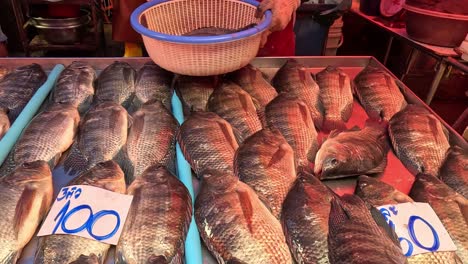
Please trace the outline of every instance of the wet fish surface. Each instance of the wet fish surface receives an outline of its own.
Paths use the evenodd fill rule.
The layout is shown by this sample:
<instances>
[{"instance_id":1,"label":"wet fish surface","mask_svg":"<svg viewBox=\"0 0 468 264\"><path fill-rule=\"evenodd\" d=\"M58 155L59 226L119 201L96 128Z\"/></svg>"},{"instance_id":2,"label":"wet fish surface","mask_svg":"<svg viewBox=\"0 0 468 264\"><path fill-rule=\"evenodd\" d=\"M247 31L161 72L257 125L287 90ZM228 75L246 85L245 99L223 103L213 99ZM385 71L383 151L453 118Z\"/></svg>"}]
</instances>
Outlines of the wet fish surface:
<instances>
[{"instance_id":1,"label":"wet fish surface","mask_svg":"<svg viewBox=\"0 0 468 264\"><path fill-rule=\"evenodd\" d=\"M392 239L388 233L387 235L379 225L387 225L384 218L377 209L373 208L376 212L372 215L365 203L358 196L352 195L345 195L339 199L335 198L332 200L329 218L329 228L328 239L329 257L330 263L334 264L343 263L351 264L370 263L407 263L406 258L403 254L395 235ZM380 216L380 219L376 220L372 217Z\"/></svg>"},{"instance_id":2,"label":"wet fish surface","mask_svg":"<svg viewBox=\"0 0 468 264\"><path fill-rule=\"evenodd\" d=\"M461 261L455 263L468 263L468 200L456 192L434 176L423 174L418 174L409 195L417 202L429 203L445 227L457 248L456 253L461 260Z\"/></svg>"},{"instance_id":3,"label":"wet fish surface","mask_svg":"<svg viewBox=\"0 0 468 264\"><path fill-rule=\"evenodd\" d=\"M354 80L356 94L361 104L371 118L379 118L388 121L397 113L403 109L408 104L395 81L395 79L382 69L370 66L367 66Z\"/></svg>"},{"instance_id":4,"label":"wet fish surface","mask_svg":"<svg viewBox=\"0 0 468 264\"><path fill-rule=\"evenodd\" d=\"M231 82L225 82L212 93L208 102L208 110L217 114L230 123L236 136L238 142L241 143L247 138L256 132L262 129L262 125L257 114L257 110L250 95L239 86Z\"/></svg>"},{"instance_id":5,"label":"wet fish surface","mask_svg":"<svg viewBox=\"0 0 468 264\"><path fill-rule=\"evenodd\" d=\"M15 121L17 117L42 84L47 80L47 76L40 65L34 63L29 65L19 67L5 75L0 81L0 108L8 109L8 116L11 124Z\"/></svg>"},{"instance_id":6,"label":"wet fish surface","mask_svg":"<svg viewBox=\"0 0 468 264\"><path fill-rule=\"evenodd\" d=\"M78 108L79 114L84 114L89 108L93 100L94 92L94 82L96 78L95 70L86 62L74 61L62 71L58 79L52 94L52 102L59 103L71 104Z\"/></svg>"},{"instance_id":7,"label":"wet fish surface","mask_svg":"<svg viewBox=\"0 0 468 264\"><path fill-rule=\"evenodd\" d=\"M195 29L187 33L183 34L183 36L215 36L219 35L230 34L238 32L252 28L256 26L258 24L253 23L239 29L231 29L219 27L213 27L215 26L209 27L203 27Z\"/></svg>"},{"instance_id":8,"label":"wet fish surface","mask_svg":"<svg viewBox=\"0 0 468 264\"><path fill-rule=\"evenodd\" d=\"M346 128L345 124L351 117L353 106L353 97L350 80L349 76L340 69L332 66L329 66L315 75L320 89L320 99L323 105L324 111L324 121L323 126L324 130L330 131L334 129L344 129Z\"/></svg>"},{"instance_id":9,"label":"wet fish surface","mask_svg":"<svg viewBox=\"0 0 468 264\"><path fill-rule=\"evenodd\" d=\"M15 263L20 255L22 250L32 238L51 205L53 192L52 179L52 175L49 167L45 161L36 161L31 163L26 163L17 167L12 173L0 179L0 198L2 202L0 206L2 213L0 220L1 231L0 248L0 263Z\"/></svg>"},{"instance_id":10,"label":"wet fish surface","mask_svg":"<svg viewBox=\"0 0 468 264\"><path fill-rule=\"evenodd\" d=\"M213 76L201 77L180 75L175 78L175 90L178 96L182 103L185 116L189 116L191 112L206 111L207 106L209 98L215 89L217 85L217 77Z\"/></svg>"},{"instance_id":11,"label":"wet fish surface","mask_svg":"<svg viewBox=\"0 0 468 264\"><path fill-rule=\"evenodd\" d=\"M5 66L0 65L0 82L1 80L5 75L9 73L10 69Z\"/></svg>"},{"instance_id":12,"label":"wet fish surface","mask_svg":"<svg viewBox=\"0 0 468 264\"><path fill-rule=\"evenodd\" d=\"M391 186L377 179L363 175L358 178L358 181L356 187L355 194L364 200L368 206L372 206L376 207L385 205L411 202L415 202L410 197ZM459 258L454 251L440 251L438 252L434 252L415 255L408 258L408 263L413 264L421 264L425 263L442 264L450 263L454 264L461 263Z\"/></svg>"},{"instance_id":13,"label":"wet fish surface","mask_svg":"<svg viewBox=\"0 0 468 264\"><path fill-rule=\"evenodd\" d=\"M296 174L294 158L294 151L279 131L275 129L263 129L245 140L237 150L234 161L234 167L235 175L243 182L250 186L257 194L259 198L272 212L275 217L280 218L281 211L283 202L294 182L296 178Z\"/></svg>"},{"instance_id":14,"label":"wet fish surface","mask_svg":"<svg viewBox=\"0 0 468 264\"><path fill-rule=\"evenodd\" d=\"M316 155L315 162L314 173L321 179L333 179L363 174L374 174L383 172L387 163L387 155L389 147L387 143L386 130L380 124L369 121L363 129L356 128L341 132L336 131L332 131L320 148Z\"/></svg>"},{"instance_id":15,"label":"wet fish surface","mask_svg":"<svg viewBox=\"0 0 468 264\"><path fill-rule=\"evenodd\" d=\"M157 65L152 62L148 62L138 71L135 84L135 96L133 102L135 108L139 108L141 105L146 103L150 101L157 100L163 103L164 106L171 112L171 101L173 92L172 87L173 73L169 72Z\"/></svg>"},{"instance_id":16,"label":"wet fish surface","mask_svg":"<svg viewBox=\"0 0 468 264\"><path fill-rule=\"evenodd\" d=\"M207 169L213 169L232 172L235 152L238 148L238 144L230 124L226 121L214 113L210 112L194 112L189 117L181 126L177 135L177 140L186 159L190 164L195 173L200 177L202 172Z\"/></svg>"},{"instance_id":17,"label":"wet fish surface","mask_svg":"<svg viewBox=\"0 0 468 264\"><path fill-rule=\"evenodd\" d=\"M116 61L105 68L98 77L94 100L96 104L103 102L113 102L121 105L127 109L132 101L135 93L135 82L136 72L127 62Z\"/></svg>"},{"instance_id":18,"label":"wet fish surface","mask_svg":"<svg viewBox=\"0 0 468 264\"><path fill-rule=\"evenodd\" d=\"M55 234L39 238L38 249L35 256L34 263L38 264L47 263L69 263L76 261L75 263L103 263L110 247L110 245L86 238L72 235ZM124 194L126 190L124 177L124 173L116 163L112 161L107 161L96 165L88 171L71 181L68 185L88 185L108 190L114 192Z\"/></svg>"},{"instance_id":19,"label":"wet fish surface","mask_svg":"<svg viewBox=\"0 0 468 264\"><path fill-rule=\"evenodd\" d=\"M274 87L280 92L291 94L304 101L310 110L310 114L314 122L316 129L320 130L322 128L323 118L323 114L324 112L322 103L320 99L320 91L319 87L306 67L293 59L289 59L279 70L274 77L272 81Z\"/></svg>"},{"instance_id":20,"label":"wet fish surface","mask_svg":"<svg viewBox=\"0 0 468 264\"><path fill-rule=\"evenodd\" d=\"M467 199L468 199L468 152L467 150L457 146L454 146L449 149L447 156L439 172L438 177L446 184Z\"/></svg>"},{"instance_id":21,"label":"wet fish surface","mask_svg":"<svg viewBox=\"0 0 468 264\"><path fill-rule=\"evenodd\" d=\"M184 242L186 237L192 214L192 204L189 192L183 184L172 174L166 168L156 165L148 168L141 177L139 177L129 186L127 194L133 195L132 205L116 250L116 263L184 263L183 259L184 253Z\"/></svg>"},{"instance_id":22,"label":"wet fish surface","mask_svg":"<svg viewBox=\"0 0 468 264\"><path fill-rule=\"evenodd\" d=\"M135 112L132 116L133 121L128 134L126 149L128 161L127 163L131 168L126 176L129 182L143 173L149 167L156 164L160 164L172 169L174 168L175 156L175 148L176 134L178 127L178 123L169 111L165 107L163 103L159 101L153 101L143 105L139 110Z\"/></svg>"},{"instance_id":23,"label":"wet fish surface","mask_svg":"<svg viewBox=\"0 0 468 264\"><path fill-rule=\"evenodd\" d=\"M195 219L201 236L211 253L215 256L219 263L292 263L292 259L283 234L280 223L270 212L258 198L254 191L247 185L238 180L235 176L228 172L213 171L209 169L203 176L203 183L195 203Z\"/></svg>"},{"instance_id":24,"label":"wet fish surface","mask_svg":"<svg viewBox=\"0 0 468 264\"><path fill-rule=\"evenodd\" d=\"M7 113L7 111L9 110L0 108L0 140L2 139L5 134L6 134L10 127L10 122Z\"/></svg>"},{"instance_id":25,"label":"wet fish surface","mask_svg":"<svg viewBox=\"0 0 468 264\"><path fill-rule=\"evenodd\" d=\"M310 113L306 104L301 100L293 96L286 94L281 94L267 105L265 113L267 123L269 127L278 129L293 149L295 153L295 161L297 167L308 167L309 161L313 161L318 148L317 134Z\"/></svg>"},{"instance_id":26,"label":"wet fish surface","mask_svg":"<svg viewBox=\"0 0 468 264\"><path fill-rule=\"evenodd\" d=\"M129 124L127 111L121 105L111 102L103 102L91 108L84 117L80 125L79 132L77 139L73 144L67 157L64 162L64 170L73 174L80 173L92 167L98 163L113 160L117 162L123 167L122 162L124 158L123 148L127 140L127 132Z\"/></svg>"},{"instance_id":27,"label":"wet fish surface","mask_svg":"<svg viewBox=\"0 0 468 264\"><path fill-rule=\"evenodd\" d=\"M302 264L310 263L329 264L328 253L328 244L327 240L329 216L331 206L330 202L333 195L329 189L324 185L312 174L303 171L299 172L297 180L285 199L283 206L282 223L284 232L288 242L289 247L297 263Z\"/></svg>"},{"instance_id":28,"label":"wet fish surface","mask_svg":"<svg viewBox=\"0 0 468 264\"><path fill-rule=\"evenodd\" d=\"M414 105L408 105L405 109L398 113L390 120L388 129L390 138L394 149L398 157L403 163L413 174L422 173L428 174L436 176L445 158L447 150L449 149L448 132L439 120L426 109L420 106Z\"/></svg>"}]
</instances>

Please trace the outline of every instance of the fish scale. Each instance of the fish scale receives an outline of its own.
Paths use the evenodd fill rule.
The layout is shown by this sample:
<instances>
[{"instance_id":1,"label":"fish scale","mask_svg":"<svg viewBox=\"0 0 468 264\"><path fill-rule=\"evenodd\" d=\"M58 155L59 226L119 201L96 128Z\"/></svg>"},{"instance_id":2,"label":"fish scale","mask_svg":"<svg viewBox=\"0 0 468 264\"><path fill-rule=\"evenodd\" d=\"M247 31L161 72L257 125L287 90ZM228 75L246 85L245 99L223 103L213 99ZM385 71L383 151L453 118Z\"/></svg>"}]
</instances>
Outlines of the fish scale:
<instances>
[{"instance_id":1,"label":"fish scale","mask_svg":"<svg viewBox=\"0 0 468 264\"><path fill-rule=\"evenodd\" d=\"M94 98L95 104L103 102L113 102L121 105L127 109L129 107L134 95L135 89L135 80L136 72L128 63L116 61L104 69L100 74L97 80L97 85Z\"/></svg>"},{"instance_id":2,"label":"fish scale","mask_svg":"<svg viewBox=\"0 0 468 264\"><path fill-rule=\"evenodd\" d=\"M448 152L447 156L441 169L440 169L438 177L446 184L452 188L457 192L462 195L468 200L468 152L467 150L457 146L455 146L450 148Z\"/></svg>"},{"instance_id":3,"label":"fish scale","mask_svg":"<svg viewBox=\"0 0 468 264\"><path fill-rule=\"evenodd\" d=\"M175 90L183 105L184 116L189 116L191 112L206 111L207 106L209 98L215 89L217 85L217 77L213 76L200 77L179 75L180 76L175 77Z\"/></svg>"},{"instance_id":4,"label":"fish scale","mask_svg":"<svg viewBox=\"0 0 468 264\"><path fill-rule=\"evenodd\" d=\"M7 113L8 110L4 109L0 109L0 141L5 134L6 134L10 127L10 122Z\"/></svg>"}]
</instances>

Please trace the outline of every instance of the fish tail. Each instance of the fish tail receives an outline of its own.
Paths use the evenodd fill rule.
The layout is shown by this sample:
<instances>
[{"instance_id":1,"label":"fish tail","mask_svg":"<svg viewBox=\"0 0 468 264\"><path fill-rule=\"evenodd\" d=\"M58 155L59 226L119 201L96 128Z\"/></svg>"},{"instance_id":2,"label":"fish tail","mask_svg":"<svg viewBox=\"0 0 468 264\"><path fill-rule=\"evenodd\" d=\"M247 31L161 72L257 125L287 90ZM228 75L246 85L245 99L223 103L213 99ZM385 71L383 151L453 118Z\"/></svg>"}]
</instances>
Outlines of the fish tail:
<instances>
[{"instance_id":1,"label":"fish tail","mask_svg":"<svg viewBox=\"0 0 468 264\"><path fill-rule=\"evenodd\" d=\"M343 208L339 198L334 196L331 201L331 206L329 218L329 237L334 235L335 233L339 232L337 228L341 226L349 220L349 217L346 212L344 208Z\"/></svg>"},{"instance_id":2,"label":"fish tail","mask_svg":"<svg viewBox=\"0 0 468 264\"><path fill-rule=\"evenodd\" d=\"M344 121L342 120L336 120L324 119L322 127L322 130L328 132L334 130L338 130L342 131L346 130L346 126Z\"/></svg>"}]
</instances>

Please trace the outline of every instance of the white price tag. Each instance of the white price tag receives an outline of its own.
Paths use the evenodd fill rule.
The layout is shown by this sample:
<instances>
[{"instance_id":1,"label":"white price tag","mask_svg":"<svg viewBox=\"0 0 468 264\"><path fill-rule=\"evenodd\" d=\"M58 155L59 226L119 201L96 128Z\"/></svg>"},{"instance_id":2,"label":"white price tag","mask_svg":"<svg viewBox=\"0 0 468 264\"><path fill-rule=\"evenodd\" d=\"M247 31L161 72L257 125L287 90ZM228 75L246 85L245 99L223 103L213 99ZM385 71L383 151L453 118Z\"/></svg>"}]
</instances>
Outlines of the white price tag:
<instances>
[{"instance_id":1,"label":"white price tag","mask_svg":"<svg viewBox=\"0 0 468 264\"><path fill-rule=\"evenodd\" d=\"M115 245L117 244L129 210L132 202L133 196L116 193L103 189L91 186L83 185L75 185L62 188L38 233L38 236L43 236L57 234L67 234L79 236L99 241L105 243Z\"/></svg>"},{"instance_id":2,"label":"white price tag","mask_svg":"<svg viewBox=\"0 0 468 264\"><path fill-rule=\"evenodd\" d=\"M395 231L399 239L403 252L407 257L428 252L445 251L455 251L456 247L442 223L430 205L426 203L401 203L403 204L387 205L377 207L385 218L387 222Z\"/></svg>"}]
</instances>

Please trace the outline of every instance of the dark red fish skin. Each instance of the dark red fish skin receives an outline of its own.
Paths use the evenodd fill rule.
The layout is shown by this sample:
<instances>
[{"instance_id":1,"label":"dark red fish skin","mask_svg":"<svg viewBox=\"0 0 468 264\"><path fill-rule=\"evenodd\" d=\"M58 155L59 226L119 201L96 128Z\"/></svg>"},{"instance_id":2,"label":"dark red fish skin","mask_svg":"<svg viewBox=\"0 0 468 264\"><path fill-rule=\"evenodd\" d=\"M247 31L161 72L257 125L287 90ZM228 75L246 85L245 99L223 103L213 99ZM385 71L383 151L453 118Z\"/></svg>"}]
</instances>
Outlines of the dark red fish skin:
<instances>
[{"instance_id":1,"label":"dark red fish skin","mask_svg":"<svg viewBox=\"0 0 468 264\"><path fill-rule=\"evenodd\" d=\"M141 67L137 73L135 84L135 96L133 102L134 106L138 108L143 104L156 100L160 101L171 112L171 101L173 93L172 85L174 74L169 72L157 65L152 62L147 62L142 68Z\"/></svg>"},{"instance_id":2,"label":"dark red fish skin","mask_svg":"<svg viewBox=\"0 0 468 264\"><path fill-rule=\"evenodd\" d=\"M175 85L175 91L181 101L183 105L184 116L189 116L193 112L203 111L207 111L207 106L210 96L218 85L218 78L215 76L198 77L194 76L189 76L179 75L175 77L174 87Z\"/></svg>"},{"instance_id":3,"label":"dark red fish skin","mask_svg":"<svg viewBox=\"0 0 468 264\"><path fill-rule=\"evenodd\" d=\"M281 67L272 80L273 85L279 93L287 93L295 96L305 102L309 108L311 116L314 122L315 126L318 130L322 129L324 112L322 103L320 99L320 92L319 87L306 67L294 59L290 59Z\"/></svg>"},{"instance_id":4,"label":"dark red fish skin","mask_svg":"<svg viewBox=\"0 0 468 264\"><path fill-rule=\"evenodd\" d=\"M448 153L443 165L440 170L438 176L443 182L467 199L468 199L468 150L457 146L454 146L449 149Z\"/></svg>"},{"instance_id":5,"label":"dark red fish skin","mask_svg":"<svg viewBox=\"0 0 468 264\"><path fill-rule=\"evenodd\" d=\"M230 124L226 121L214 113L210 112L194 112L189 117L181 126L176 136L182 151L186 159L190 164L192 168L199 178L204 169L214 169L233 172L233 163L235 152L238 148L238 144L236 140Z\"/></svg>"},{"instance_id":6,"label":"dark red fish skin","mask_svg":"<svg viewBox=\"0 0 468 264\"><path fill-rule=\"evenodd\" d=\"M1 109L0 107L0 141L5 134L6 134L10 127L10 122L7 113L8 110L6 109Z\"/></svg>"},{"instance_id":7,"label":"dark red fish skin","mask_svg":"<svg viewBox=\"0 0 468 264\"><path fill-rule=\"evenodd\" d=\"M303 171L298 173L298 178L286 198L283 204L282 223L284 232L288 242L289 247L297 263L329 263L328 256L328 246L327 241L330 204L332 194L328 188L324 185L312 174Z\"/></svg>"},{"instance_id":8,"label":"dark red fish skin","mask_svg":"<svg viewBox=\"0 0 468 264\"><path fill-rule=\"evenodd\" d=\"M339 199L337 198L332 199L329 221L328 246L330 263L337 264L388 263L401 264L407 262L397 241L394 241L380 228L372 217L367 205L359 197L352 195L346 195Z\"/></svg>"},{"instance_id":9,"label":"dark red fish skin","mask_svg":"<svg viewBox=\"0 0 468 264\"><path fill-rule=\"evenodd\" d=\"M135 82L136 72L128 63L121 61L116 61L105 68L98 77L94 100L95 104L103 102L113 102L121 105L128 110L135 94Z\"/></svg>"},{"instance_id":10,"label":"dark red fish skin","mask_svg":"<svg viewBox=\"0 0 468 264\"><path fill-rule=\"evenodd\" d=\"M210 251L220 263L256 263L287 264L293 262L282 231L280 222L273 216L249 186L241 182L231 173L210 170L205 172L201 189L196 199L195 206L195 220L202 238Z\"/></svg>"}]
</instances>

